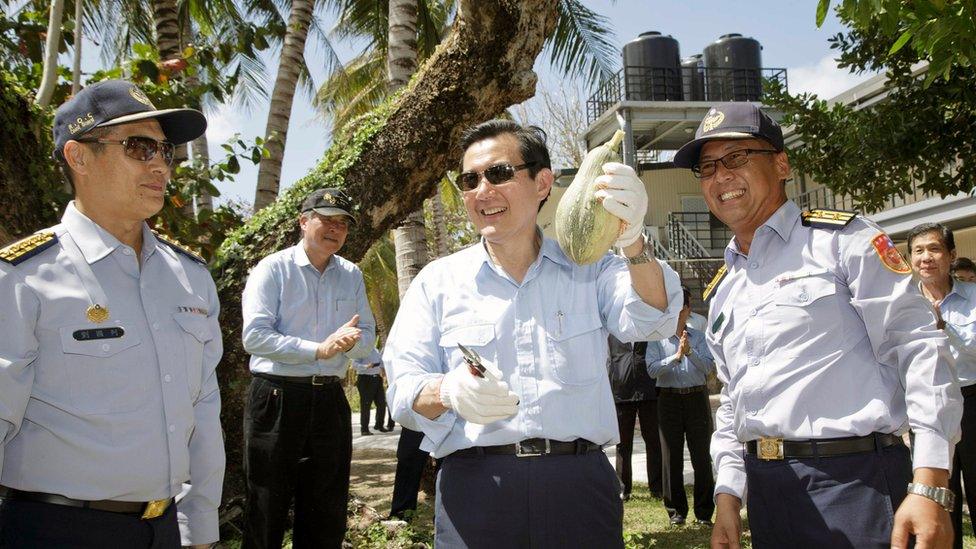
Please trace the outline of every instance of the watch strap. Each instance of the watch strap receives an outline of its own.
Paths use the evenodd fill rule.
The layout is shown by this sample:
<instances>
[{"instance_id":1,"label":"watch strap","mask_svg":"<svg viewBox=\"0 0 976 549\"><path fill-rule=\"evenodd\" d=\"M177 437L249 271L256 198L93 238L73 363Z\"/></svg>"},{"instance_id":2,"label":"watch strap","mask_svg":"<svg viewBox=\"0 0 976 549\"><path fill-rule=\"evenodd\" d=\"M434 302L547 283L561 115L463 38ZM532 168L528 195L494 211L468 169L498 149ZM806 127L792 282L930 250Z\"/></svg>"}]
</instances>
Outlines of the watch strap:
<instances>
[{"instance_id":1,"label":"watch strap","mask_svg":"<svg viewBox=\"0 0 976 549\"><path fill-rule=\"evenodd\" d=\"M948 512L952 512L953 506L955 499L955 494L947 488L941 487L935 487L913 482L908 484L907 493L917 495L928 498L937 503Z\"/></svg>"},{"instance_id":2,"label":"watch strap","mask_svg":"<svg viewBox=\"0 0 976 549\"><path fill-rule=\"evenodd\" d=\"M638 255L631 257L627 257L624 253L622 248L619 249L619 255L630 265L637 265L650 262L653 258L653 249L649 240L646 235L642 235L643 240L644 242L642 250Z\"/></svg>"}]
</instances>

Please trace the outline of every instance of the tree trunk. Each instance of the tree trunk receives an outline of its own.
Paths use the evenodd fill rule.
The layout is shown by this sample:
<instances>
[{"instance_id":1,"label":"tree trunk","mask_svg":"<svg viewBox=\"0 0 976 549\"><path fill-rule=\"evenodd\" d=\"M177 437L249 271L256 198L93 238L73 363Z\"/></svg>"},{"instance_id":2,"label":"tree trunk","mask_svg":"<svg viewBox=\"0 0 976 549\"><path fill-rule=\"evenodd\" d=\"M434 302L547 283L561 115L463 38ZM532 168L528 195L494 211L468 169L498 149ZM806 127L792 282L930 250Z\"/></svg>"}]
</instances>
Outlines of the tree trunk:
<instances>
[{"instance_id":1,"label":"tree trunk","mask_svg":"<svg viewBox=\"0 0 976 549\"><path fill-rule=\"evenodd\" d=\"M153 0L153 18L156 35L156 44L161 61L182 58L182 51L178 19L178 9L176 0Z\"/></svg>"},{"instance_id":2,"label":"tree trunk","mask_svg":"<svg viewBox=\"0 0 976 549\"><path fill-rule=\"evenodd\" d=\"M200 159L204 166L209 166L209 149L208 140L205 133L190 143L194 160ZM198 210L213 210L213 199L206 189L202 189L195 199Z\"/></svg>"},{"instance_id":3,"label":"tree trunk","mask_svg":"<svg viewBox=\"0 0 976 549\"><path fill-rule=\"evenodd\" d=\"M430 200L432 217L434 226L435 248L437 258L446 256L449 251L448 243L449 239L447 232L443 199L440 183L438 183L436 193Z\"/></svg>"},{"instance_id":4,"label":"tree trunk","mask_svg":"<svg viewBox=\"0 0 976 549\"><path fill-rule=\"evenodd\" d=\"M300 237L297 221L302 200L312 190L331 186L342 187L357 203L357 220L340 255L357 262L371 244L421 206L424 199L433 194L435 182L460 158L459 136L463 129L498 115L512 105L528 99L534 92L537 77L531 70L547 36L554 30L557 16L556 0L460 0L459 14L449 34L406 89L359 121L358 125L336 136L320 164L281 195L276 203L253 216L244 227L228 236L218 252L213 268L220 294L222 327L226 349L219 370L228 463L224 499L243 493L241 467L243 405L249 378L247 367L248 356L241 347L241 293L250 270L262 257L296 243Z\"/></svg>"},{"instance_id":5,"label":"tree trunk","mask_svg":"<svg viewBox=\"0 0 976 549\"><path fill-rule=\"evenodd\" d=\"M75 0L75 15L74 19L75 23L74 35L72 75L72 95L77 94L80 90L82 49L83 37L82 26L84 0Z\"/></svg>"},{"instance_id":6,"label":"tree trunk","mask_svg":"<svg viewBox=\"0 0 976 549\"><path fill-rule=\"evenodd\" d=\"M313 0L292 0L287 30L282 49L277 76L271 99L265 134L266 138L276 133L276 137L265 142L271 156L260 161L254 205L256 213L277 199L280 183L280 177L294 95L299 76L299 68L303 59L308 29L312 20L314 4Z\"/></svg>"},{"instance_id":7,"label":"tree trunk","mask_svg":"<svg viewBox=\"0 0 976 549\"><path fill-rule=\"evenodd\" d=\"M399 294L401 299L415 276L429 260L426 239L423 211L422 207L408 215L400 227L393 231L393 237L396 254L396 263Z\"/></svg>"},{"instance_id":8,"label":"tree trunk","mask_svg":"<svg viewBox=\"0 0 976 549\"><path fill-rule=\"evenodd\" d=\"M36 100L37 104L43 107L48 106L52 98L57 81L58 55L58 49L60 41L61 25L63 16L64 0L54 0L51 5L45 48L45 54L42 80L38 90Z\"/></svg>"}]
</instances>

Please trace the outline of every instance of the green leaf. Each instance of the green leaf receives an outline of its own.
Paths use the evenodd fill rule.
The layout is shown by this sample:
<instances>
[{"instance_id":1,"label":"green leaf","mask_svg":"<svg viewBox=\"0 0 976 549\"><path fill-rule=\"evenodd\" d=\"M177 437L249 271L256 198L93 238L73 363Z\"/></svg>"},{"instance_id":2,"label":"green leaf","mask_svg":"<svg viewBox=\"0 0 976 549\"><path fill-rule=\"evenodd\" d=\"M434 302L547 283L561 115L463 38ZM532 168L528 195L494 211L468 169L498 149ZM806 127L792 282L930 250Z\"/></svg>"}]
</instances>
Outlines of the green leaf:
<instances>
[{"instance_id":1,"label":"green leaf","mask_svg":"<svg viewBox=\"0 0 976 549\"><path fill-rule=\"evenodd\" d=\"M228 159L226 171L231 174L235 174L239 173L240 169L240 165L237 156L233 156Z\"/></svg>"},{"instance_id":2,"label":"green leaf","mask_svg":"<svg viewBox=\"0 0 976 549\"><path fill-rule=\"evenodd\" d=\"M262 148L256 147L252 150L251 159L252 163L256 164L256 165L260 163L261 159L261 154Z\"/></svg>"},{"instance_id":3,"label":"green leaf","mask_svg":"<svg viewBox=\"0 0 976 549\"><path fill-rule=\"evenodd\" d=\"M912 38L913 34L913 30L907 30L895 41L887 55L892 55L896 53Z\"/></svg>"},{"instance_id":4,"label":"green leaf","mask_svg":"<svg viewBox=\"0 0 976 549\"><path fill-rule=\"evenodd\" d=\"M818 28L822 27L828 13L830 5L830 0L819 0L816 13L816 24Z\"/></svg>"}]
</instances>

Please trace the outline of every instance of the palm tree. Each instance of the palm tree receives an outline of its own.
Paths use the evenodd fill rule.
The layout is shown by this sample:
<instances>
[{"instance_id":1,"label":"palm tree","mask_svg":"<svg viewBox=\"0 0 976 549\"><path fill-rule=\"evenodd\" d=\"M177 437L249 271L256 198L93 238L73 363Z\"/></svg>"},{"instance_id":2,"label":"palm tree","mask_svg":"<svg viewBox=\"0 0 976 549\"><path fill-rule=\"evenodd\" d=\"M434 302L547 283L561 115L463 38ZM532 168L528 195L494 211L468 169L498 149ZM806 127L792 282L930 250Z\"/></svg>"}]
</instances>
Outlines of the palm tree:
<instances>
[{"instance_id":1,"label":"palm tree","mask_svg":"<svg viewBox=\"0 0 976 549\"><path fill-rule=\"evenodd\" d=\"M51 4L49 21L46 40L42 82L38 90L36 103L44 108L50 103L57 82L58 54L60 44L62 17L63 19L64 0L54 0Z\"/></svg>"}]
</instances>

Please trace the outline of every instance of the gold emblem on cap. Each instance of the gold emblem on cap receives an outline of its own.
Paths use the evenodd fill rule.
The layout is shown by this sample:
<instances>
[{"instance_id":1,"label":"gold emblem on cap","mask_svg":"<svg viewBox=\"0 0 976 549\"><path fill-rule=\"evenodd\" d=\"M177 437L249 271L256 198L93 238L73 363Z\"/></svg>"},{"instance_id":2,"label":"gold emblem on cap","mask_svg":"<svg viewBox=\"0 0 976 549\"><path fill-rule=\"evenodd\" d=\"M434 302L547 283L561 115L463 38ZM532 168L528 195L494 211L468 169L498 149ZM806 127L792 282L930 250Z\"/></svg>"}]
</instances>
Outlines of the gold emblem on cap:
<instances>
[{"instance_id":1,"label":"gold emblem on cap","mask_svg":"<svg viewBox=\"0 0 976 549\"><path fill-rule=\"evenodd\" d=\"M712 131L721 124L725 117L724 113L720 111L715 111L709 114L702 120L702 132L705 133Z\"/></svg>"},{"instance_id":2,"label":"gold emblem on cap","mask_svg":"<svg viewBox=\"0 0 976 549\"><path fill-rule=\"evenodd\" d=\"M94 119L92 113L88 113L85 117L77 117L75 123L68 123L68 128L70 133L75 134L84 129L94 124Z\"/></svg>"},{"instance_id":3,"label":"gold emblem on cap","mask_svg":"<svg viewBox=\"0 0 976 549\"><path fill-rule=\"evenodd\" d=\"M326 201L330 202L334 204L335 202L334 196L328 193L324 193L322 198Z\"/></svg>"},{"instance_id":4,"label":"gold emblem on cap","mask_svg":"<svg viewBox=\"0 0 976 549\"><path fill-rule=\"evenodd\" d=\"M140 88L133 86L129 89L130 95L136 100L155 110L154 106L150 100Z\"/></svg>"},{"instance_id":5,"label":"gold emblem on cap","mask_svg":"<svg viewBox=\"0 0 976 549\"><path fill-rule=\"evenodd\" d=\"M110 315L108 309L98 304L95 304L88 307L86 314L88 320L96 324L99 324L108 320Z\"/></svg>"}]
</instances>

